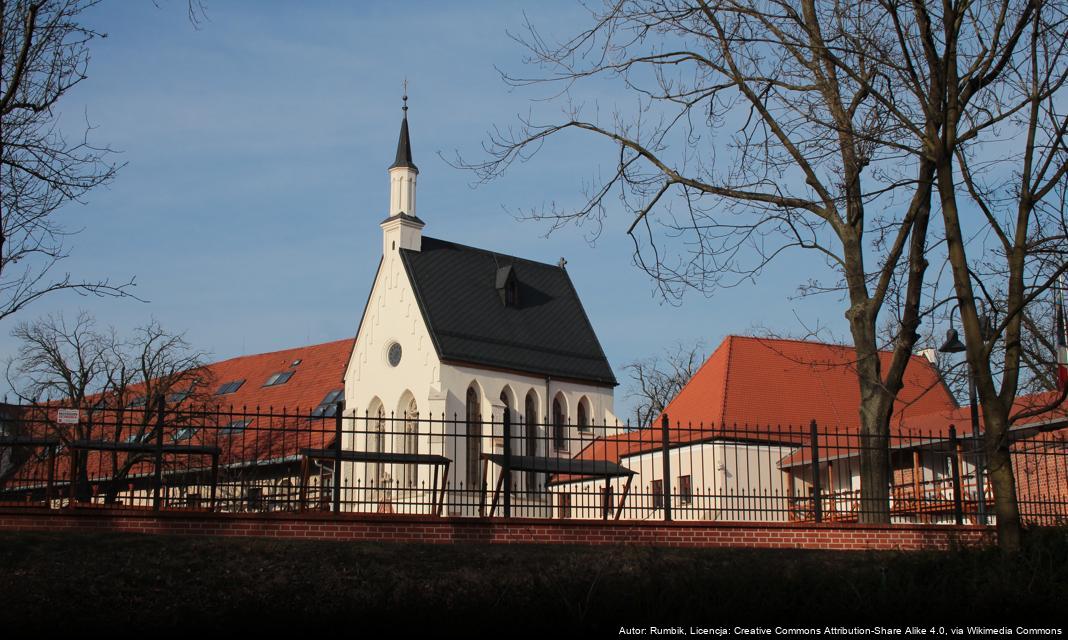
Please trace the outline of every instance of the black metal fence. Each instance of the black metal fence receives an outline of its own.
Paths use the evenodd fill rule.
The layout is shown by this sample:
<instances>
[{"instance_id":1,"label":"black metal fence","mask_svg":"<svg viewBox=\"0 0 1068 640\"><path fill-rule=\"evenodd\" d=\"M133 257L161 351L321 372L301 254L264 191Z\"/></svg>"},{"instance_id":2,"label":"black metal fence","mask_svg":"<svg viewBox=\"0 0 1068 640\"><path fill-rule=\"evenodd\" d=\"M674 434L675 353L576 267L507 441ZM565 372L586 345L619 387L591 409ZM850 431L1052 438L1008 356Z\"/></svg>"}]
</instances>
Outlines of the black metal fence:
<instances>
[{"instance_id":1,"label":"black metal fence","mask_svg":"<svg viewBox=\"0 0 1068 640\"><path fill-rule=\"evenodd\" d=\"M893 431L888 438L862 437L854 430L812 424L802 427L748 427L671 423L666 417L655 427L632 429L621 425L536 422L506 411L494 420L408 415L355 415L342 409L296 412L169 406L163 400L136 407L95 407L72 412L53 405L6 405L0 413L0 503L54 507L105 505L232 512L313 511L602 520L646 520L856 522L889 517L891 522L991 523L994 499L976 436L957 434L952 425L939 432ZM1016 433L1012 447L1019 502L1025 521L1042 524L1068 523L1068 430L1047 433L1035 430ZM861 496L860 457L874 451L888 451L892 470L881 496Z\"/></svg>"}]
</instances>

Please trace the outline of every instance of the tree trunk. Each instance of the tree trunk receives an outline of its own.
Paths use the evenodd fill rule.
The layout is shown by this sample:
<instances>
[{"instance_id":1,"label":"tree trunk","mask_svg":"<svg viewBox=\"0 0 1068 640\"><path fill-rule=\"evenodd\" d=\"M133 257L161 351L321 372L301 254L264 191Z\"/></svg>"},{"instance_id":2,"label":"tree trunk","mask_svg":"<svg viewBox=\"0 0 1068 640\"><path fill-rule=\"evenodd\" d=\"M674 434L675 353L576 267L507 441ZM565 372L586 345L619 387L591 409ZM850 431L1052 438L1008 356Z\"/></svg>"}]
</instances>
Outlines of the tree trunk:
<instances>
[{"instance_id":1,"label":"tree trunk","mask_svg":"<svg viewBox=\"0 0 1068 640\"><path fill-rule=\"evenodd\" d=\"M888 479L890 461L886 436L876 431L881 425L875 424L876 432L868 428L868 424L862 424L860 443L862 449L860 459L861 498L860 503L859 522L866 523L889 524L890 518L889 499L890 495Z\"/></svg>"},{"instance_id":2,"label":"tree trunk","mask_svg":"<svg viewBox=\"0 0 1068 640\"><path fill-rule=\"evenodd\" d=\"M1009 440L1007 436L1007 422L1004 415L993 415L1001 412L986 410L985 415L984 450L986 462L986 473L992 484L994 495L994 510L996 518L996 527L999 545L1003 552L1014 554L1020 551L1021 543L1021 524Z\"/></svg>"},{"instance_id":3,"label":"tree trunk","mask_svg":"<svg viewBox=\"0 0 1068 640\"><path fill-rule=\"evenodd\" d=\"M870 323L864 313L852 309L847 315L851 322L857 359L857 370L861 399L859 410L860 424L860 473L861 487L859 521L865 523L890 524L889 493L889 459L888 440L890 411L893 405L893 397L887 398L887 391L882 382L880 358Z\"/></svg>"},{"instance_id":4,"label":"tree trunk","mask_svg":"<svg viewBox=\"0 0 1068 640\"><path fill-rule=\"evenodd\" d=\"M75 484L75 502L90 502L92 495L87 468L88 462L88 451L84 450L76 450L72 452L72 460L77 458L77 476L74 480Z\"/></svg>"}]
</instances>

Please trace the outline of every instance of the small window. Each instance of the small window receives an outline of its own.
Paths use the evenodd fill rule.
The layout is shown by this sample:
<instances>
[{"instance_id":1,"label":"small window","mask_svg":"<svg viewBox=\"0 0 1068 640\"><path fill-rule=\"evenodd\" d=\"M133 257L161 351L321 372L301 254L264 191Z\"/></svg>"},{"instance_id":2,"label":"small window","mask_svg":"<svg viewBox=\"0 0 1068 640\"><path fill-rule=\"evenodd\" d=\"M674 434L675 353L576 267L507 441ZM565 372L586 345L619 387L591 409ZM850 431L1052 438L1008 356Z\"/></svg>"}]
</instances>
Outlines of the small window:
<instances>
[{"instance_id":1,"label":"small window","mask_svg":"<svg viewBox=\"0 0 1068 640\"><path fill-rule=\"evenodd\" d=\"M602 489L603 503L603 512L602 514L604 518L609 518L612 516L614 508L613 499L614 494L612 485L607 485Z\"/></svg>"},{"instance_id":2,"label":"small window","mask_svg":"<svg viewBox=\"0 0 1068 640\"><path fill-rule=\"evenodd\" d=\"M334 417L337 413L337 404L323 404L316 407L312 414L313 417Z\"/></svg>"},{"instance_id":3,"label":"small window","mask_svg":"<svg viewBox=\"0 0 1068 640\"><path fill-rule=\"evenodd\" d=\"M142 407L146 405L146 400L145 396L138 396L131 400L128 406L131 407Z\"/></svg>"},{"instance_id":4,"label":"small window","mask_svg":"<svg viewBox=\"0 0 1068 640\"><path fill-rule=\"evenodd\" d=\"M263 386L265 387L281 385L287 382L292 377L294 372L290 371L276 373L270 376Z\"/></svg>"},{"instance_id":5,"label":"small window","mask_svg":"<svg viewBox=\"0 0 1068 640\"><path fill-rule=\"evenodd\" d=\"M402 357L402 348L400 344L394 341L388 348L387 353L387 361L391 367L395 367L399 365Z\"/></svg>"},{"instance_id":6,"label":"small window","mask_svg":"<svg viewBox=\"0 0 1068 640\"><path fill-rule=\"evenodd\" d=\"M589 414L586 397L583 397L580 401L577 408L577 427L579 432L588 432L590 429L589 418Z\"/></svg>"},{"instance_id":7,"label":"small window","mask_svg":"<svg viewBox=\"0 0 1068 640\"><path fill-rule=\"evenodd\" d=\"M568 446L566 432L566 425L564 413L561 405L559 397L553 400L552 412L553 418L552 426L553 442L555 450L560 451L568 451Z\"/></svg>"},{"instance_id":8,"label":"small window","mask_svg":"<svg viewBox=\"0 0 1068 640\"><path fill-rule=\"evenodd\" d=\"M253 419L239 419L231 422L219 430L224 435L232 435L243 432L251 423Z\"/></svg>"},{"instance_id":9,"label":"small window","mask_svg":"<svg viewBox=\"0 0 1068 640\"><path fill-rule=\"evenodd\" d=\"M186 390L184 391L172 393L167 396L167 403L178 404L188 398L191 394L191 390Z\"/></svg>"},{"instance_id":10,"label":"small window","mask_svg":"<svg viewBox=\"0 0 1068 640\"><path fill-rule=\"evenodd\" d=\"M175 442L183 441L191 439L196 433L197 429L193 427L185 427L178 430L175 434L173 438Z\"/></svg>"},{"instance_id":11,"label":"small window","mask_svg":"<svg viewBox=\"0 0 1068 640\"><path fill-rule=\"evenodd\" d=\"M151 439L151 434L149 433L137 434L139 433L133 433L128 436L124 441L124 442L129 444L145 442Z\"/></svg>"},{"instance_id":12,"label":"small window","mask_svg":"<svg viewBox=\"0 0 1068 640\"><path fill-rule=\"evenodd\" d=\"M314 417L333 417L337 412L337 405L342 399L344 392L342 388L328 393L312 413Z\"/></svg>"},{"instance_id":13,"label":"small window","mask_svg":"<svg viewBox=\"0 0 1068 640\"><path fill-rule=\"evenodd\" d=\"M505 304L509 307L518 307L519 301L518 284L514 278L511 278L507 284L505 290Z\"/></svg>"},{"instance_id":14,"label":"small window","mask_svg":"<svg viewBox=\"0 0 1068 640\"><path fill-rule=\"evenodd\" d=\"M226 395L235 392L244 384L245 379L228 382L220 386L215 395Z\"/></svg>"},{"instance_id":15,"label":"small window","mask_svg":"<svg viewBox=\"0 0 1068 640\"><path fill-rule=\"evenodd\" d=\"M693 497L692 484L692 479L690 475L679 476L679 482L680 500L682 504L692 504Z\"/></svg>"},{"instance_id":16,"label":"small window","mask_svg":"<svg viewBox=\"0 0 1068 640\"><path fill-rule=\"evenodd\" d=\"M295 367L301 364L303 360L298 358L298 359L293 360L290 365L290 367Z\"/></svg>"},{"instance_id":17,"label":"small window","mask_svg":"<svg viewBox=\"0 0 1068 640\"><path fill-rule=\"evenodd\" d=\"M654 510L663 509L664 507L664 486L662 480L652 480L652 505Z\"/></svg>"}]
</instances>

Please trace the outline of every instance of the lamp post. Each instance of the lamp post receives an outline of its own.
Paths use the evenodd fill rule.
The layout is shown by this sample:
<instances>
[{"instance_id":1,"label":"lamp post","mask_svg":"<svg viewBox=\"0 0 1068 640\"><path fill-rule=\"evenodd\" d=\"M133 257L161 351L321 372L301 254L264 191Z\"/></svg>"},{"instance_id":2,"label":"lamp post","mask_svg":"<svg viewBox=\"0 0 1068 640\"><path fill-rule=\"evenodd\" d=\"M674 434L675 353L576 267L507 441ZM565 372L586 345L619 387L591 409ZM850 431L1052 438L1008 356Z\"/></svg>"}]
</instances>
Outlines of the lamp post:
<instances>
[{"instance_id":1,"label":"lamp post","mask_svg":"<svg viewBox=\"0 0 1068 640\"><path fill-rule=\"evenodd\" d=\"M986 513L984 483L985 447L983 443L980 428L974 371L966 355L966 362L968 369L968 380L970 415L972 431L972 436L976 443L978 454L975 461L976 472L977 520L980 525L986 525ZM950 323L951 327L947 332L946 342L937 350L943 353L958 353L966 351L966 346L959 338L958 333L952 326L953 316L959 309L959 303L951 310ZM979 318L981 338L985 341L992 339L992 323L989 317L983 312Z\"/></svg>"}]
</instances>

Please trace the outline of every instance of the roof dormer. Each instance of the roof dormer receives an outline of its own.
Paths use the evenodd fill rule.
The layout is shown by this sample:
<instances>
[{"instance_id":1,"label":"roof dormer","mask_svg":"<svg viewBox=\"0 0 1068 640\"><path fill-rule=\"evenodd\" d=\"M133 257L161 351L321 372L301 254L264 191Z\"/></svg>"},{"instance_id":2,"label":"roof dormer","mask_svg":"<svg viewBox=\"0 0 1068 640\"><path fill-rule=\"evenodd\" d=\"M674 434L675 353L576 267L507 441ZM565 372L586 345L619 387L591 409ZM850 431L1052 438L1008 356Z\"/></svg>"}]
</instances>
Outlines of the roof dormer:
<instances>
[{"instance_id":1,"label":"roof dormer","mask_svg":"<svg viewBox=\"0 0 1068 640\"><path fill-rule=\"evenodd\" d=\"M502 303L507 307L512 307L517 308L519 305L519 289L515 271L512 265L505 265L497 269L495 284L497 291Z\"/></svg>"}]
</instances>

